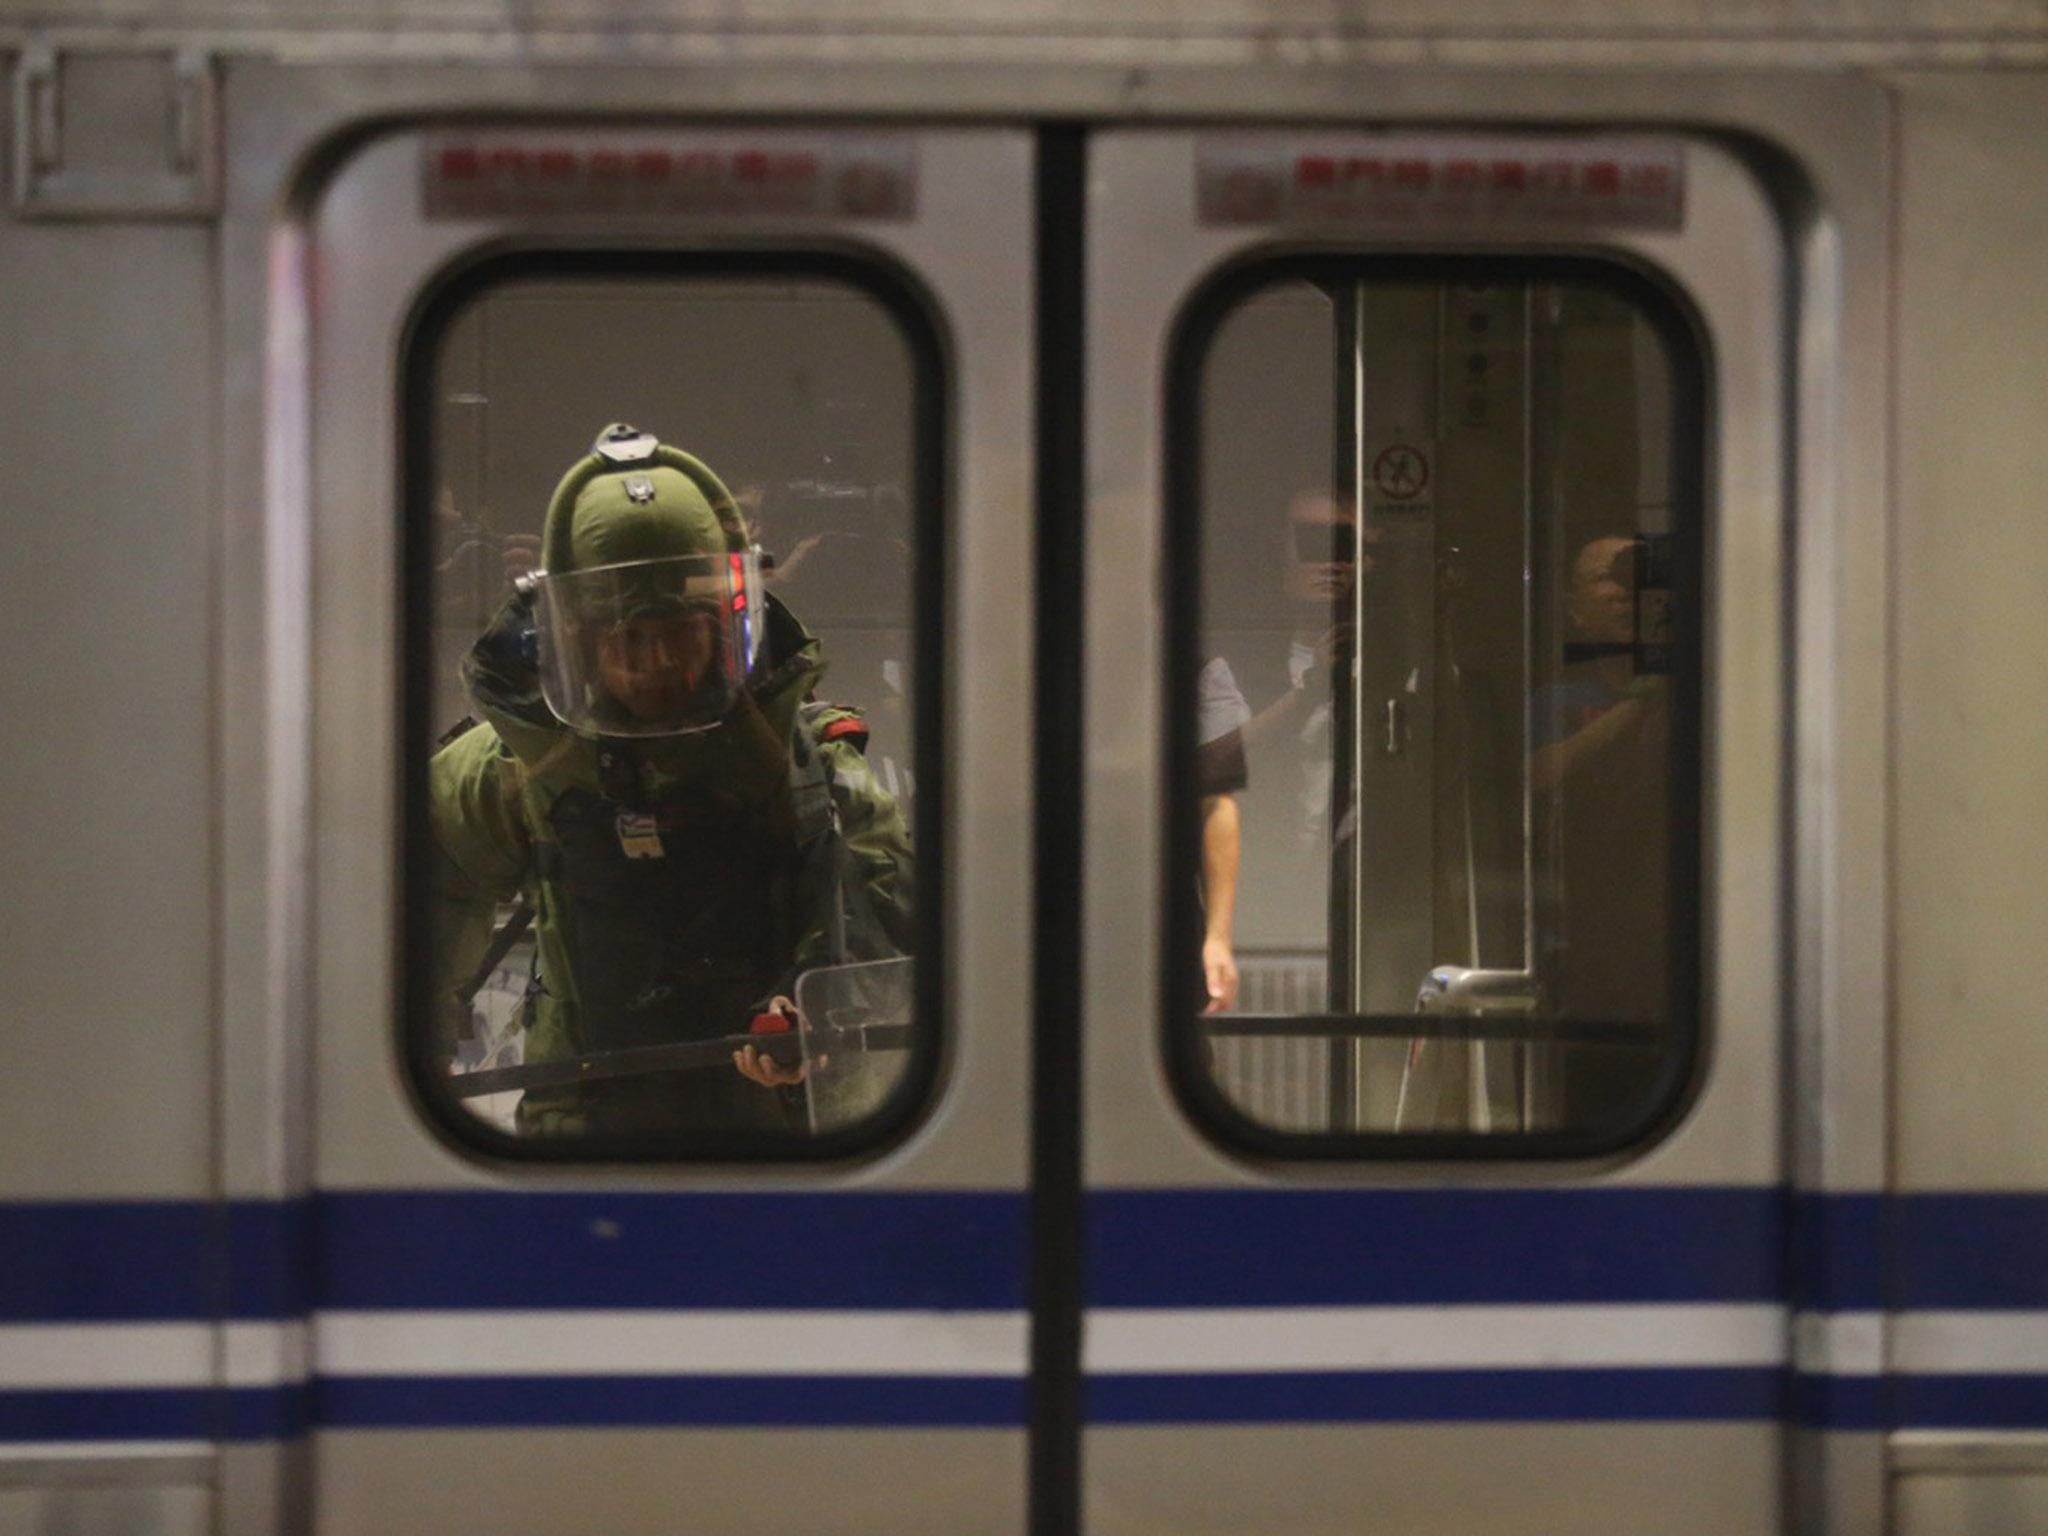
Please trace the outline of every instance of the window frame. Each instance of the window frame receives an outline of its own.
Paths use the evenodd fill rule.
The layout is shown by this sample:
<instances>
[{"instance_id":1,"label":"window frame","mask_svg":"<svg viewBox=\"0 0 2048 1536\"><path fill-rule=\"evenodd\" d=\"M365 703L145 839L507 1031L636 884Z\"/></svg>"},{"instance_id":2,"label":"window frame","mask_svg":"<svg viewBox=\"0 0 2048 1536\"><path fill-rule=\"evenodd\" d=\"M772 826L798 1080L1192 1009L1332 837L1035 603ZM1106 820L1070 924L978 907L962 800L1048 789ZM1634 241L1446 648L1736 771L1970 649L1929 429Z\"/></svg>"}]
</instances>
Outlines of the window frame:
<instances>
[{"instance_id":1,"label":"window frame","mask_svg":"<svg viewBox=\"0 0 2048 1536\"><path fill-rule=\"evenodd\" d=\"M936 1110L950 1037L945 1012L945 721L949 488L952 462L950 357L940 308L911 272L884 252L838 243L777 242L680 248L498 242L466 252L423 285L408 314L397 349L397 496L400 552L398 739L400 917L394 1007L399 1073L409 1106L439 1141L466 1159L488 1165L713 1167L864 1164L904 1143ZM431 843L427 764L432 754L433 504L436 484L436 369L449 328L494 290L532 281L662 281L807 281L839 284L878 305L896 326L910 365L911 529L916 551L910 610L918 694L912 701L916 787L909 820L915 873L914 1009L920 1037L902 1077L880 1109L863 1123L808 1137L746 1130L641 1136L522 1137L498 1130L446 1090L436 1059L431 991L432 911L426 850Z\"/></svg>"},{"instance_id":2,"label":"window frame","mask_svg":"<svg viewBox=\"0 0 2048 1536\"><path fill-rule=\"evenodd\" d=\"M1713 625L1711 570L1714 430L1711 336L1697 308L1672 279L1634 256L1610 249L1422 250L1261 247L1227 261L1190 291L1171 323L1163 385L1163 498L1159 558L1164 610L1163 856L1161 861L1160 1046L1172 1096L1200 1135L1226 1153L1259 1161L1297 1163L1556 1163L1643 1155L1675 1130L1700 1094L1710 1058L1705 850L1709 847L1706 724L1711 703L1705 669ZM1240 304L1277 285L1291 282L1553 283L1599 289L1628 303L1657 334L1671 363L1671 499L1675 618L1667 902L1671 934L1667 1042L1649 1093L1636 1112L1581 1129L1512 1133L1283 1130L1255 1119L1229 1097L1203 1058L1199 987L1201 816L1193 766L1198 743L1198 675L1202 665L1202 374L1221 326ZM1414 1038L1398 1026L1415 1015L1271 1016L1351 1019L1375 1033L1354 1038Z\"/></svg>"}]
</instances>

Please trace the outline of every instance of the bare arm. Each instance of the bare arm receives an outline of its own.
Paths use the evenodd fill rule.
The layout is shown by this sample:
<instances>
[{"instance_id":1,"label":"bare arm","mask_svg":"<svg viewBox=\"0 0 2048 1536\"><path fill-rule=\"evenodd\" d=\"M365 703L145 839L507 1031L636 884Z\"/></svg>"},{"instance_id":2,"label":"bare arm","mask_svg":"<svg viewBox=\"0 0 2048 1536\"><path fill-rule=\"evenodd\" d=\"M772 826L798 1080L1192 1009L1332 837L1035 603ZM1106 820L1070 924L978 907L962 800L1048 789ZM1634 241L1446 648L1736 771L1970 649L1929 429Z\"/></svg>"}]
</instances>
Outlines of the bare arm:
<instances>
[{"instance_id":1,"label":"bare arm","mask_svg":"<svg viewBox=\"0 0 2048 1536\"><path fill-rule=\"evenodd\" d=\"M1204 1012L1217 1012L1235 1005L1239 979L1234 953L1234 912L1239 870L1241 842L1239 810L1234 795L1213 795L1202 800L1202 889L1206 922L1203 949L1203 966L1208 998Z\"/></svg>"},{"instance_id":2,"label":"bare arm","mask_svg":"<svg viewBox=\"0 0 2048 1536\"><path fill-rule=\"evenodd\" d=\"M1529 768L1531 787L1537 794L1555 789L1590 759L1621 740L1665 705L1666 695L1662 689L1648 688L1631 694L1573 734L1538 748L1530 755Z\"/></svg>"}]
</instances>

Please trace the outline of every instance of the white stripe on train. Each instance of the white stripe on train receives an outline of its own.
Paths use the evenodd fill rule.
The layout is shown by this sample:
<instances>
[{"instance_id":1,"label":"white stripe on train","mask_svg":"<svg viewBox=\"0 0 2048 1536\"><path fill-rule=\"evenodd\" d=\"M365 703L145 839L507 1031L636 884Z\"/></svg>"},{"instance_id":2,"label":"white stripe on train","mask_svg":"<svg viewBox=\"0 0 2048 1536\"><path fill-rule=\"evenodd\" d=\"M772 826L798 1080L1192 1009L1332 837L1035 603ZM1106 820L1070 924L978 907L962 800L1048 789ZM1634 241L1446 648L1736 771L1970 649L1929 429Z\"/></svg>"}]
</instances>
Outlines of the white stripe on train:
<instances>
[{"instance_id":1,"label":"white stripe on train","mask_svg":"<svg viewBox=\"0 0 2048 1536\"><path fill-rule=\"evenodd\" d=\"M1022 1376L1028 1368L1029 1320L1024 1312L533 1310L529 1311L358 1311L321 1313L311 1331L302 1323L102 1323L0 1326L0 1391L278 1385L318 1375L405 1377L536 1375ZM1788 1362L1815 1376L1874 1376L1883 1369L1884 1319L1880 1313L1799 1314L1789 1336L1783 1309L1767 1304L1657 1304L1141 1309L1097 1308L1087 1314L1085 1361L1090 1372L1171 1374L1398 1370L1773 1367ZM1891 1318L1891 1370L1911 1374L2048 1374L2048 1311L1926 1311Z\"/></svg>"}]
</instances>

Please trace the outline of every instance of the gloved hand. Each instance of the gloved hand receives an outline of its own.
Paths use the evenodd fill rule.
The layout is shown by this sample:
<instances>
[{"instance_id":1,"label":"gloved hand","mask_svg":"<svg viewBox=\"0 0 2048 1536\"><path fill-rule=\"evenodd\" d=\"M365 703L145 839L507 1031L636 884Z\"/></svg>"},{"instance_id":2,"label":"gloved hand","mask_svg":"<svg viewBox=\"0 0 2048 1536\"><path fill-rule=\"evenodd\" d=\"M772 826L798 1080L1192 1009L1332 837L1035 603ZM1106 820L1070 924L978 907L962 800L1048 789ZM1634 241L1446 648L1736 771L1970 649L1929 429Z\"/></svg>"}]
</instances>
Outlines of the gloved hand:
<instances>
[{"instance_id":1,"label":"gloved hand","mask_svg":"<svg viewBox=\"0 0 2048 1536\"><path fill-rule=\"evenodd\" d=\"M800 1084L807 1078L810 1063L802 1062L787 1067L768 1054L749 1044L733 1053L734 1065L741 1075L762 1086L774 1088ZM798 1015L793 1001L785 995L771 998L766 1009L755 1017L750 1031L756 1034L779 1034L796 1027ZM829 1057L820 1057L816 1063L821 1069L829 1064Z\"/></svg>"}]
</instances>

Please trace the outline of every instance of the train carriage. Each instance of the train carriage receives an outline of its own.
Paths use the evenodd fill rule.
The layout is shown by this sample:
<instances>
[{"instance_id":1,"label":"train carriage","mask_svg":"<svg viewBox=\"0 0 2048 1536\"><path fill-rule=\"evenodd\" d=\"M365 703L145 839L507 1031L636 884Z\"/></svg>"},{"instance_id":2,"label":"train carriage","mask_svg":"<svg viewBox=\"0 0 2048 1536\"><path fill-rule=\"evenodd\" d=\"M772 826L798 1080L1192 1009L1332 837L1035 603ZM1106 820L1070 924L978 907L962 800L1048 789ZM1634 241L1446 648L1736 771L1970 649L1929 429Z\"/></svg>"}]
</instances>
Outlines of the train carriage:
<instances>
[{"instance_id":1,"label":"train carriage","mask_svg":"<svg viewBox=\"0 0 2048 1536\"><path fill-rule=\"evenodd\" d=\"M0 246L16 661L7 671L9 1073L0 1112L0 1531L1622 1532L2025 1533L2048 1526L2048 1146L2037 1103L2043 655L2041 236L2048 14L2008 3L1652 9L1254 4L427 8L0 4L12 185ZM781 733L760 800L678 798L730 717L600 725L610 643L648 612L715 611L742 704ZM542 810L456 943L446 767L467 740ZM662 507L682 473L716 543L675 587L628 599L647 562L573 555L594 486ZM663 902L716 942L616 982Z\"/></svg>"}]
</instances>

